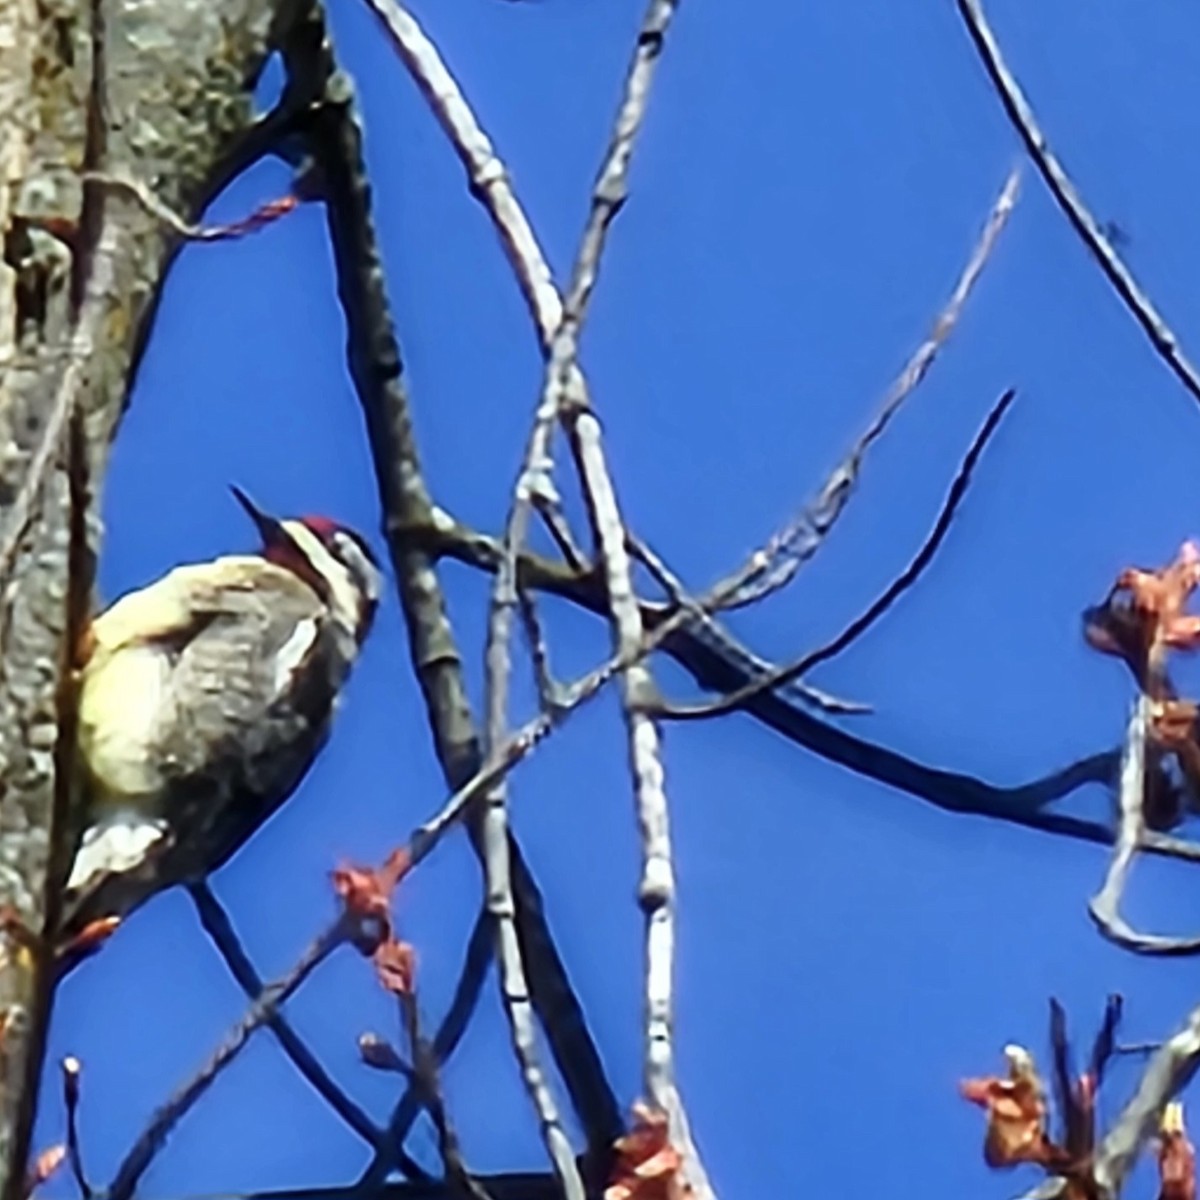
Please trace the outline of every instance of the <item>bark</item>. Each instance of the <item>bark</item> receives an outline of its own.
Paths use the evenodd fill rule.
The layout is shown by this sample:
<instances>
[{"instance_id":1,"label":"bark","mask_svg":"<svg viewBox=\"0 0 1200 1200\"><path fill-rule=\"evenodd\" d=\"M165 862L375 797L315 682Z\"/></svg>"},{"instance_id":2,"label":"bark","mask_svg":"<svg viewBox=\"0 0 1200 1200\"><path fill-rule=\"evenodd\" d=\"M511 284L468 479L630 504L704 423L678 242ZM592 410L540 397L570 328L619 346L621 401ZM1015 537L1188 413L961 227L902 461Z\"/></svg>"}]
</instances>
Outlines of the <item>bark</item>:
<instances>
[{"instance_id":1,"label":"bark","mask_svg":"<svg viewBox=\"0 0 1200 1200\"><path fill-rule=\"evenodd\" d=\"M8 936L0 962L0 1146L8 1196L21 1195L50 991L36 946L54 916L63 855L62 817L69 794L70 755L59 725L70 726L69 687L65 686L70 595L90 595L90 579L80 579L100 538L97 505L110 443L122 414L154 302L175 247L171 237L130 199L81 182L83 170L101 168L140 179L177 212L193 216L228 174L253 125L250 88L267 55L281 0L61 0L0 1L0 353L0 897L30 938ZM73 497L91 509L72 528ZM73 457L66 450L72 428L79 434Z\"/></svg>"}]
</instances>

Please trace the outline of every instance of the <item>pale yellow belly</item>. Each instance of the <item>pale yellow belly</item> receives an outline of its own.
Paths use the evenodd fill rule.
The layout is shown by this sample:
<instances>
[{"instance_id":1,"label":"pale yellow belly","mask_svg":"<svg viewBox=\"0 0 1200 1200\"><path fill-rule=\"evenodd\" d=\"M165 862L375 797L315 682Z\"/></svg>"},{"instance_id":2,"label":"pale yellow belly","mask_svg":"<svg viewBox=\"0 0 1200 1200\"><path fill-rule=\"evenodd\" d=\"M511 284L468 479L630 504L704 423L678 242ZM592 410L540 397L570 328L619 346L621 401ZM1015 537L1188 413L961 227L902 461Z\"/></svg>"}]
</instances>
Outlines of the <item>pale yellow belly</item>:
<instances>
[{"instance_id":1,"label":"pale yellow belly","mask_svg":"<svg viewBox=\"0 0 1200 1200\"><path fill-rule=\"evenodd\" d=\"M83 677L79 703L79 748L97 786L94 800L103 804L128 804L132 799L153 797L161 788L162 778L157 766L155 739L161 720L170 665L162 649L140 644L123 648L88 668Z\"/></svg>"}]
</instances>

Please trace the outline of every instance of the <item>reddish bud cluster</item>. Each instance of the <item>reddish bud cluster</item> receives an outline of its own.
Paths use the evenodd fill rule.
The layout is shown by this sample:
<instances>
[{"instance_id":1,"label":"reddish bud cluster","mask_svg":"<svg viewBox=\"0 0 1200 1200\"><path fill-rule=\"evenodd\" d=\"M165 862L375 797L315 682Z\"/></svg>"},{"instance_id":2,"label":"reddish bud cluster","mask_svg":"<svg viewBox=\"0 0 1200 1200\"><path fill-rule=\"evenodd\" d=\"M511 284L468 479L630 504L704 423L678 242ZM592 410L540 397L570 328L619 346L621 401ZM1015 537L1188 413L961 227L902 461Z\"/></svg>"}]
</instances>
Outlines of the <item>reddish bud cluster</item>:
<instances>
[{"instance_id":1,"label":"reddish bud cluster","mask_svg":"<svg viewBox=\"0 0 1200 1200\"><path fill-rule=\"evenodd\" d=\"M1200 796L1200 708L1193 701L1179 698L1166 670L1169 651L1191 652L1200 646L1200 618L1185 611L1192 594L1200 584L1200 546L1185 541L1174 562L1156 571L1130 567L1119 575L1105 602L1084 612L1084 637L1094 649L1120 658L1128 666L1142 690L1153 703L1148 731L1151 758L1145 806L1147 823L1156 828L1169 828L1178 823L1183 809L1183 797L1164 770L1165 759L1174 758L1194 800Z\"/></svg>"},{"instance_id":2,"label":"reddish bud cluster","mask_svg":"<svg viewBox=\"0 0 1200 1200\"><path fill-rule=\"evenodd\" d=\"M1008 1167L1024 1161L1050 1167L1064 1156L1047 1136L1045 1090L1029 1053L1020 1047L1011 1046L1005 1049L1009 1064L1008 1077L992 1076L968 1079L960 1082L960 1095L987 1110L987 1121L984 1152L985 1163L994 1168Z\"/></svg>"},{"instance_id":3,"label":"reddish bud cluster","mask_svg":"<svg viewBox=\"0 0 1200 1200\"><path fill-rule=\"evenodd\" d=\"M611 1175L611 1181L604 1193L604 1200L687 1200L694 1192L681 1176L682 1156L669 1140L669 1122L666 1114L639 1101L632 1106L633 1121L631 1131L613 1144L616 1156Z\"/></svg>"},{"instance_id":4,"label":"reddish bud cluster","mask_svg":"<svg viewBox=\"0 0 1200 1200\"><path fill-rule=\"evenodd\" d=\"M1100 1193L1094 1177L1096 1138L1096 1095L1116 1046L1115 1036L1122 1009L1120 996L1109 997L1103 1022L1092 1048L1088 1068L1076 1077L1070 1065L1072 1056L1063 1009L1052 1000L1050 1029L1053 1054L1054 1091L1060 1102L1061 1140L1052 1139L1047 1130L1046 1089L1029 1052L1020 1046L1005 1047L1009 1075L968 1079L959 1085L963 1097L987 1110L987 1128L984 1147L985 1162L997 1169L1030 1162L1064 1181L1058 1194L1065 1200L1099 1200ZM1181 1104L1168 1104L1161 1118L1158 1147L1161 1188L1158 1200L1196 1200L1195 1154L1184 1128Z\"/></svg>"},{"instance_id":5,"label":"reddish bud cluster","mask_svg":"<svg viewBox=\"0 0 1200 1200\"><path fill-rule=\"evenodd\" d=\"M1184 1125L1182 1105L1173 1102L1166 1107L1161 1120L1158 1159L1161 1184L1159 1200L1196 1200L1197 1193L1194 1149L1187 1136Z\"/></svg>"},{"instance_id":6,"label":"reddish bud cluster","mask_svg":"<svg viewBox=\"0 0 1200 1200\"><path fill-rule=\"evenodd\" d=\"M57 1144L40 1153L29 1170L26 1180L26 1195L32 1194L34 1190L49 1179L58 1169L66 1158L67 1150L63 1144Z\"/></svg>"},{"instance_id":7,"label":"reddish bud cluster","mask_svg":"<svg viewBox=\"0 0 1200 1200\"><path fill-rule=\"evenodd\" d=\"M415 950L396 936L390 908L392 893L412 865L408 850L401 848L393 852L380 868L344 866L332 872L333 887L343 902L347 914L357 922L355 944L373 959L380 984L394 994L407 996L412 992L415 973Z\"/></svg>"}]
</instances>

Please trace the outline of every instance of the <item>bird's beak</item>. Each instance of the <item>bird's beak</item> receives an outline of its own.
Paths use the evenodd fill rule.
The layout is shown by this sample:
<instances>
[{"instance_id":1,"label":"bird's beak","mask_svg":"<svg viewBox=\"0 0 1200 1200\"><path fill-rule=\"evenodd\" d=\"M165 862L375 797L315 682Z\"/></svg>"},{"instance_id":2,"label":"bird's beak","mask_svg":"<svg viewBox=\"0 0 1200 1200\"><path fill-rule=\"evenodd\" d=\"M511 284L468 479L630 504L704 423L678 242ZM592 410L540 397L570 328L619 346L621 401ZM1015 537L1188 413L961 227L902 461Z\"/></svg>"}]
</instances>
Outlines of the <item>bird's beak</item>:
<instances>
[{"instance_id":1,"label":"bird's beak","mask_svg":"<svg viewBox=\"0 0 1200 1200\"><path fill-rule=\"evenodd\" d=\"M280 521L261 510L247 494L236 485L230 485L230 489L235 498L254 523L259 532L265 548L290 540Z\"/></svg>"}]
</instances>

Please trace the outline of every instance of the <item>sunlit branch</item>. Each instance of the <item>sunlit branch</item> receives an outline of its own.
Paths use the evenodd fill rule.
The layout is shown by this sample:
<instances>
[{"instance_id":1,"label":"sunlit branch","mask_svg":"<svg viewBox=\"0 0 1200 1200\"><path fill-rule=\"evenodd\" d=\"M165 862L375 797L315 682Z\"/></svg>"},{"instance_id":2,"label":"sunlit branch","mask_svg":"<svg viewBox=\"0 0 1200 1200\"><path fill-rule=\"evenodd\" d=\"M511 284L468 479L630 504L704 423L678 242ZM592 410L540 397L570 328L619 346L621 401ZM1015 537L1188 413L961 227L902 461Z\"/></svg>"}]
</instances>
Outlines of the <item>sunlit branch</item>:
<instances>
[{"instance_id":1,"label":"sunlit branch","mask_svg":"<svg viewBox=\"0 0 1200 1200\"><path fill-rule=\"evenodd\" d=\"M1140 953L1159 955L1187 955L1200 953L1200 938L1177 938L1139 933L1130 926L1119 911L1129 871L1139 849L1144 844L1145 824L1144 810L1148 727L1152 702L1143 692L1136 704L1128 726L1118 788L1118 820L1114 852L1101 890L1089 903L1089 913L1104 934L1118 944Z\"/></svg>"},{"instance_id":2,"label":"sunlit branch","mask_svg":"<svg viewBox=\"0 0 1200 1200\"><path fill-rule=\"evenodd\" d=\"M346 315L351 373L363 407L378 480L385 524L409 636L412 661L422 690L440 763L450 788L463 784L476 773L481 755L458 654L432 556L403 532L434 512L422 475L374 226L359 129L348 84L337 72L318 10L313 8L311 19L299 25L285 52L290 81L318 80L318 99L304 135L318 165L326 199L340 298ZM509 837L509 850L519 938L526 947L531 995L562 1077L592 1145L608 1145L620 1127L619 1111L579 1004L541 910L540 894L515 838ZM476 823L469 823L473 846L482 859L484 851Z\"/></svg>"},{"instance_id":3,"label":"sunlit branch","mask_svg":"<svg viewBox=\"0 0 1200 1200\"><path fill-rule=\"evenodd\" d=\"M766 588L754 588L753 599L762 598L758 593L774 591L790 582L798 568L814 556L848 504L856 485L864 456L874 443L884 435L903 404L924 379L940 351L956 327L973 288L983 270L1017 200L1020 172L1014 167L997 198L946 305L938 315L927 338L920 344L888 391L878 411L843 460L830 474L814 499L765 547L770 565ZM732 600L739 605L745 597L741 593Z\"/></svg>"},{"instance_id":4,"label":"sunlit branch","mask_svg":"<svg viewBox=\"0 0 1200 1200\"><path fill-rule=\"evenodd\" d=\"M1134 1095L1121 1112L1099 1147L1093 1172L1100 1200L1115 1200L1138 1155L1150 1139L1157 1134L1164 1108L1191 1080L1200 1064L1200 1007L1196 1007L1189 1015L1183 1027L1154 1052L1142 1076Z\"/></svg>"}]
</instances>

